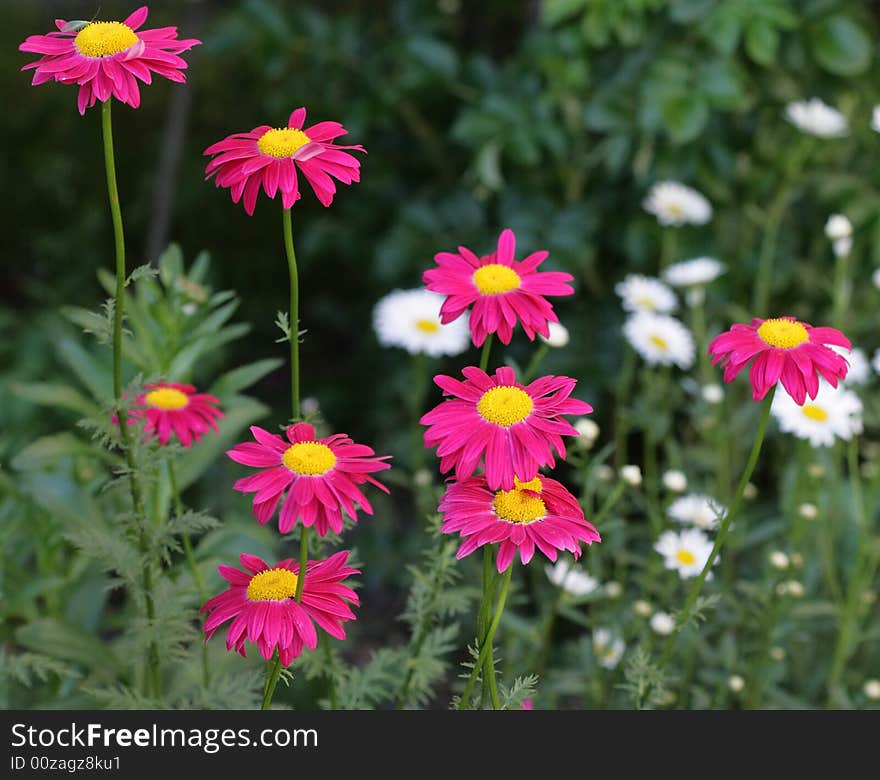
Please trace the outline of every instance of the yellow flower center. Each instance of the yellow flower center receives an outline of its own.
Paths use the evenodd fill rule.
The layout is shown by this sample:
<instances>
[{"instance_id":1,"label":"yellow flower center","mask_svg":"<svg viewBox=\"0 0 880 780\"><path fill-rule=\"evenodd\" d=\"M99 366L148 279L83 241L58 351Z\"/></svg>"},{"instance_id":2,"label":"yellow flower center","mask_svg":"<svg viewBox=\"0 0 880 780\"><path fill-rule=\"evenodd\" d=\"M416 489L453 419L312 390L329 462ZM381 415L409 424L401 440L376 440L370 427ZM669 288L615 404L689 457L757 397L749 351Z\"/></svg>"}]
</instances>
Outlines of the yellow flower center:
<instances>
[{"instance_id":1,"label":"yellow flower center","mask_svg":"<svg viewBox=\"0 0 880 780\"><path fill-rule=\"evenodd\" d=\"M814 404L807 404L802 407L803 414L809 419L818 422L825 422L828 418L828 414L826 410L819 406Z\"/></svg>"},{"instance_id":2,"label":"yellow flower center","mask_svg":"<svg viewBox=\"0 0 880 780\"><path fill-rule=\"evenodd\" d=\"M74 44L79 53L86 57L97 58L108 56L121 52L129 48L139 40L133 29L120 22L113 21L109 22L92 22L78 32L74 40Z\"/></svg>"},{"instance_id":3,"label":"yellow flower center","mask_svg":"<svg viewBox=\"0 0 880 780\"><path fill-rule=\"evenodd\" d=\"M759 337L766 343L771 346L784 349L794 348L809 340L809 335L804 325L797 321L775 318L764 321L757 331Z\"/></svg>"},{"instance_id":4,"label":"yellow flower center","mask_svg":"<svg viewBox=\"0 0 880 780\"><path fill-rule=\"evenodd\" d=\"M164 410L174 410L186 407L189 403L189 397L183 392L174 388L164 387L153 390L145 395L145 402L152 407Z\"/></svg>"},{"instance_id":5,"label":"yellow flower center","mask_svg":"<svg viewBox=\"0 0 880 780\"><path fill-rule=\"evenodd\" d=\"M493 387L484 393L478 402L477 407L478 413L488 422L508 428L522 421L532 412L533 402L530 396L519 388L509 386Z\"/></svg>"},{"instance_id":6,"label":"yellow flower center","mask_svg":"<svg viewBox=\"0 0 880 780\"><path fill-rule=\"evenodd\" d=\"M689 566L694 564L696 560L695 556L689 550L682 549L677 552L676 555L677 560L682 564L686 566Z\"/></svg>"},{"instance_id":7,"label":"yellow flower center","mask_svg":"<svg viewBox=\"0 0 880 780\"><path fill-rule=\"evenodd\" d=\"M282 457L283 464L294 473L300 475L314 476L323 474L333 468L336 462L336 457L329 447L321 443L312 441L313 442L300 442L292 445L285 451Z\"/></svg>"},{"instance_id":8,"label":"yellow flower center","mask_svg":"<svg viewBox=\"0 0 880 780\"><path fill-rule=\"evenodd\" d=\"M421 319L416 322L416 328L426 333L431 334L438 332L440 329L439 323L434 320L426 319Z\"/></svg>"},{"instance_id":9,"label":"yellow flower center","mask_svg":"<svg viewBox=\"0 0 880 780\"><path fill-rule=\"evenodd\" d=\"M652 335L649 339L652 344L662 351L666 351L668 348L668 344L666 340L656 335Z\"/></svg>"},{"instance_id":10,"label":"yellow flower center","mask_svg":"<svg viewBox=\"0 0 880 780\"><path fill-rule=\"evenodd\" d=\"M291 157L302 147L312 140L301 130L287 127L272 129L263 134L257 141L259 150L264 154L281 159Z\"/></svg>"},{"instance_id":11,"label":"yellow flower center","mask_svg":"<svg viewBox=\"0 0 880 780\"><path fill-rule=\"evenodd\" d=\"M666 210L668 215L673 217L680 218L686 215L685 209L680 205L676 203L670 203L666 205Z\"/></svg>"},{"instance_id":12,"label":"yellow flower center","mask_svg":"<svg viewBox=\"0 0 880 780\"><path fill-rule=\"evenodd\" d=\"M496 493L493 503L493 508L498 518L514 523L527 524L542 519L546 514L546 508L542 498L531 494L541 492L541 484L540 477L536 477L528 482L521 482L516 477L514 489L506 491L502 490Z\"/></svg>"},{"instance_id":13,"label":"yellow flower center","mask_svg":"<svg viewBox=\"0 0 880 780\"><path fill-rule=\"evenodd\" d=\"M521 278L512 268L498 263L491 263L478 268L473 275L473 281L482 295L491 295L504 293L519 288L521 284Z\"/></svg>"},{"instance_id":14,"label":"yellow flower center","mask_svg":"<svg viewBox=\"0 0 880 780\"><path fill-rule=\"evenodd\" d=\"M295 596L298 579L297 575L285 568L275 568L258 573L253 576L247 588L247 598L251 601L283 601Z\"/></svg>"},{"instance_id":15,"label":"yellow flower center","mask_svg":"<svg viewBox=\"0 0 880 780\"><path fill-rule=\"evenodd\" d=\"M654 301L650 298L646 297L641 297L636 300L636 303L640 308L653 311L655 307Z\"/></svg>"}]
</instances>

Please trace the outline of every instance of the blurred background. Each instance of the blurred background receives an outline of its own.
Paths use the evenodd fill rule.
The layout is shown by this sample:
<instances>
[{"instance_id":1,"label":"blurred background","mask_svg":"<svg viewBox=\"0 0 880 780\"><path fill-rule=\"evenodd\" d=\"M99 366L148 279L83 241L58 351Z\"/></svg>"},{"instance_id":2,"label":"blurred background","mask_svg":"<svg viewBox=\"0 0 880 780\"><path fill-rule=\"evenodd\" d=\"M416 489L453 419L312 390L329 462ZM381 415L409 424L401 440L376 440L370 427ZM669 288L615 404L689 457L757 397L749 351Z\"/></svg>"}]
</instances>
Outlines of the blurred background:
<instances>
[{"instance_id":1,"label":"blurred background","mask_svg":"<svg viewBox=\"0 0 880 780\"><path fill-rule=\"evenodd\" d=\"M155 80L136 111L118 104L113 112L118 174L130 266L155 262L169 241L178 242L188 263L204 249L212 258L208 282L213 289L234 289L242 300L236 318L253 326L248 336L223 346L192 368L193 383L207 386L221 371L259 358L287 356L272 321L287 305L287 272L282 252L280 208L262 198L253 218L204 178L204 148L231 133L286 122L291 109L306 105L309 121L338 120L365 149L361 184L342 188L326 210L307 192L294 211L294 233L301 271L303 395L317 399L328 426L394 455L398 468L410 468L407 397L412 380L410 356L380 347L370 324L375 301L394 288L416 288L435 253L462 245L487 254L505 226L516 230L519 253L548 249L546 268L574 274L577 294L554 305L573 338L570 347L547 356L544 370L574 376L607 431L623 345L620 306L612 288L628 272L656 273L664 237L641 203L652 183L667 177L704 192L716 211L709 225L678 229L674 260L710 254L728 264L728 273L709 291L712 332L754 315L789 314L820 321L830 308L831 247L821 232L830 212L844 212L854 224L852 317L848 331L868 352L879 346L871 272L880 262L880 139L870 126L871 108L880 101L880 3L855 0L485 0L353 0L333 2L154 1L145 27L178 25L181 35L205 41L188 55L187 85ZM19 44L30 34L49 32L53 19L123 19L137 2L5 1L0 29L0 87L2 91L3 281L0 285L0 459L6 462L34 438L71 425L70 413L28 403L12 390L12 382L45 381L66 372L52 344L78 330L57 313L69 303L96 309L104 297L96 273L113 262L97 109L78 115L72 88L51 84L32 89ZM392 510L358 526L352 537L372 564L364 580L378 595L365 614L401 611L400 572L425 541L406 535L422 523L405 493ZM787 102L818 96L851 118L847 138L809 141L783 117ZM749 312L752 285L768 217L779 210L772 312ZM282 366L248 391L270 408L262 424L287 417L288 373ZM187 499L219 513L241 497L195 486ZM525 364L533 348L518 334L508 354ZM240 469L218 463L215 484L231 485ZM435 362L434 369L453 374L470 358ZM376 625L377 640L394 627ZM246 517L247 501L234 504Z\"/></svg>"}]
</instances>

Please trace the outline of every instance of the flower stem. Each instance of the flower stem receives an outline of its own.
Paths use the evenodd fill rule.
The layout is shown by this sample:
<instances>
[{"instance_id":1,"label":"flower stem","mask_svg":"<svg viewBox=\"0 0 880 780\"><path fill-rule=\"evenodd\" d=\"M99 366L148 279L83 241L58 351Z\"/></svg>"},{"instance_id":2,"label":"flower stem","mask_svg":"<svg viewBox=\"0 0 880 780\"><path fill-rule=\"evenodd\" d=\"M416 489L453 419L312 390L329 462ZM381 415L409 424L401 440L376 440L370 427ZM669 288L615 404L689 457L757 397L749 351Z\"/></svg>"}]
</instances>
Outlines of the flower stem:
<instances>
[{"instance_id":1,"label":"flower stem","mask_svg":"<svg viewBox=\"0 0 880 780\"><path fill-rule=\"evenodd\" d=\"M128 428L128 417L122 399L122 340L126 278L125 244L123 224L116 177L111 114L112 98L108 98L102 105L102 135L107 186L114 235L116 284L115 288L112 361L114 405L119 423L120 439L128 470L130 491L134 512L139 528L139 543L144 559L142 578L146 614L151 630L155 628L155 607L152 582L152 565L145 523L144 505ZM161 676L158 645L155 639L150 640L147 667L144 684L146 693L161 699Z\"/></svg>"},{"instance_id":2,"label":"flower stem","mask_svg":"<svg viewBox=\"0 0 880 780\"><path fill-rule=\"evenodd\" d=\"M489 358L493 344L494 334L489 333L487 336L482 348L479 366L481 370L486 371L488 370Z\"/></svg>"},{"instance_id":3,"label":"flower stem","mask_svg":"<svg viewBox=\"0 0 880 780\"><path fill-rule=\"evenodd\" d=\"M754 289L754 295L752 309L756 316L767 316L773 279L774 260L780 227L790 195L790 188L786 183L779 189L769 207L765 229L760 249L756 285Z\"/></svg>"},{"instance_id":4,"label":"flower stem","mask_svg":"<svg viewBox=\"0 0 880 780\"><path fill-rule=\"evenodd\" d=\"M674 260L677 250L678 238L675 227L668 227L663 230L661 234L661 254L659 262L659 271L661 272Z\"/></svg>"},{"instance_id":5,"label":"flower stem","mask_svg":"<svg viewBox=\"0 0 880 780\"><path fill-rule=\"evenodd\" d=\"M203 579L197 565L189 534L183 531L181 537L188 568L192 579L197 588L200 604L207 603L208 596ZM179 519L183 514L183 505L176 477L176 472L173 460L169 459L167 463L167 468L174 505L175 517ZM206 689L210 683L210 673L207 654L207 644L202 643L202 673L203 684Z\"/></svg>"},{"instance_id":6,"label":"flower stem","mask_svg":"<svg viewBox=\"0 0 880 780\"><path fill-rule=\"evenodd\" d=\"M849 277L850 253L848 252L836 258L833 289L832 318L831 323L833 328L842 329L845 324L845 316L849 306L852 288L852 283Z\"/></svg>"},{"instance_id":7,"label":"flower stem","mask_svg":"<svg viewBox=\"0 0 880 780\"><path fill-rule=\"evenodd\" d=\"M614 466L618 471L627 461L627 438L629 431L629 413L627 407L633 378L635 370L635 351L627 345L624 349L623 362L615 393L614 436Z\"/></svg>"},{"instance_id":8,"label":"flower stem","mask_svg":"<svg viewBox=\"0 0 880 780\"><path fill-rule=\"evenodd\" d=\"M267 711L270 707L275 688L281 673L281 664L280 655L276 649L274 660L267 662L267 667L266 680L264 688L264 694L261 709Z\"/></svg>"},{"instance_id":9,"label":"flower stem","mask_svg":"<svg viewBox=\"0 0 880 780\"><path fill-rule=\"evenodd\" d=\"M525 383L530 381L533 377L542 361L546 356L550 348L548 344L542 341L541 343L535 351L527 367L524 372L522 380Z\"/></svg>"},{"instance_id":10,"label":"flower stem","mask_svg":"<svg viewBox=\"0 0 880 780\"><path fill-rule=\"evenodd\" d=\"M485 545L483 549L482 600L478 613L477 628L477 634L481 648L488 630L494 598L496 581L494 575L494 568L495 560L492 545ZM490 675L494 677L494 660L493 649L490 645L483 675L484 682ZM489 692L488 687L484 685L481 694L481 703L485 708ZM490 667L493 672L488 672Z\"/></svg>"},{"instance_id":11,"label":"flower stem","mask_svg":"<svg viewBox=\"0 0 880 780\"><path fill-rule=\"evenodd\" d=\"M677 619L676 631L670 634L665 643L664 649L658 665L658 671L663 669L670 658L675 645L678 632L688 623L703 586L727 536L732 523L742 502L745 489L754 471L765 435L770 415L771 404L776 391L775 386L766 397L759 424L749 457L730 507L722 522L709 556L700 574L692 586L685 603ZM645 699L650 690L645 691Z\"/></svg>"},{"instance_id":12,"label":"flower stem","mask_svg":"<svg viewBox=\"0 0 880 780\"><path fill-rule=\"evenodd\" d=\"M293 422L300 418L300 388L299 365L299 285L297 265L292 235L291 208L282 208L284 244L289 268L290 284L290 338L292 413Z\"/></svg>"},{"instance_id":13,"label":"flower stem","mask_svg":"<svg viewBox=\"0 0 880 780\"><path fill-rule=\"evenodd\" d=\"M479 654L477 661L474 665L464 689L459 704L459 709L468 709L476 679L480 669L484 667L491 654L490 650L493 640L498 628L507 598L513 567L512 563L501 577L500 592L496 608L484 640L481 642ZM492 705L496 705L494 699Z\"/></svg>"}]
</instances>

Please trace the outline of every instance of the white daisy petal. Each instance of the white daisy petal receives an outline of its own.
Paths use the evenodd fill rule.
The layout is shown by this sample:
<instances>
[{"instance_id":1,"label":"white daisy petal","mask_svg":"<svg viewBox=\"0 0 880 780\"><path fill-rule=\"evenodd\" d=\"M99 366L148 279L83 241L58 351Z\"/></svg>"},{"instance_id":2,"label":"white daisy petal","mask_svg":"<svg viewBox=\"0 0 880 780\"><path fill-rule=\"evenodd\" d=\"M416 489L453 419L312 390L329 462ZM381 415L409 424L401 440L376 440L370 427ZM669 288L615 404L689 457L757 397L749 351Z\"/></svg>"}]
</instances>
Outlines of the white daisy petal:
<instances>
[{"instance_id":1,"label":"white daisy petal","mask_svg":"<svg viewBox=\"0 0 880 780\"><path fill-rule=\"evenodd\" d=\"M720 521L727 512L727 508L709 496L701 494L691 494L675 499L667 509L668 516L676 522L697 527L706 530L717 528Z\"/></svg>"},{"instance_id":2,"label":"white daisy petal","mask_svg":"<svg viewBox=\"0 0 880 780\"><path fill-rule=\"evenodd\" d=\"M668 285L658 279L637 274L628 274L623 281L616 284L615 291L622 299L622 304L625 311L632 312L646 311L656 313L669 313L675 311L677 307L677 300L674 292Z\"/></svg>"},{"instance_id":3,"label":"white daisy petal","mask_svg":"<svg viewBox=\"0 0 880 780\"><path fill-rule=\"evenodd\" d=\"M818 98L813 98L809 100L790 102L785 109L786 118L801 131L822 138L834 138L848 135L848 123L846 117L840 112L828 105Z\"/></svg>"},{"instance_id":4,"label":"white daisy petal","mask_svg":"<svg viewBox=\"0 0 880 780\"><path fill-rule=\"evenodd\" d=\"M688 287L703 286L713 281L726 271L726 266L715 258L707 257L700 257L676 263L667 267L663 273L664 280L675 287Z\"/></svg>"},{"instance_id":5,"label":"white daisy petal","mask_svg":"<svg viewBox=\"0 0 880 780\"><path fill-rule=\"evenodd\" d=\"M786 393L776 393L771 408L771 412L777 420L781 430L790 433L799 438L809 440L812 447L832 446L837 438L848 440L855 434L862 433L862 403L856 394L841 385L835 388L821 380L819 391L815 399L806 398L804 405L799 405Z\"/></svg>"},{"instance_id":6,"label":"white daisy petal","mask_svg":"<svg viewBox=\"0 0 880 780\"><path fill-rule=\"evenodd\" d=\"M381 299L374 308L373 323L379 342L384 346L400 347L412 354L426 354L432 357L460 355L470 347L470 333L466 314L444 326L440 320L440 312L445 296L420 288L408 290L395 290Z\"/></svg>"},{"instance_id":7,"label":"white daisy petal","mask_svg":"<svg viewBox=\"0 0 880 780\"><path fill-rule=\"evenodd\" d=\"M652 188L643 203L645 210L655 215L660 223L667 226L679 226L687 223L699 225L707 223L712 218L712 207L708 200L699 192L678 182L666 180L656 183Z\"/></svg>"},{"instance_id":8,"label":"white daisy petal","mask_svg":"<svg viewBox=\"0 0 880 780\"><path fill-rule=\"evenodd\" d=\"M709 558L714 543L700 530L695 528L687 528L679 532L669 530L662 533L655 544L654 549L663 556L665 568L677 571L682 579L694 577L700 574ZM721 558L716 557L715 564Z\"/></svg>"},{"instance_id":9,"label":"white daisy petal","mask_svg":"<svg viewBox=\"0 0 880 780\"><path fill-rule=\"evenodd\" d=\"M693 365L695 353L694 340L689 330L678 320L670 316L653 314L648 312L640 312L631 316L623 326L624 335L632 346L646 362L652 365L676 365L685 370Z\"/></svg>"}]
</instances>

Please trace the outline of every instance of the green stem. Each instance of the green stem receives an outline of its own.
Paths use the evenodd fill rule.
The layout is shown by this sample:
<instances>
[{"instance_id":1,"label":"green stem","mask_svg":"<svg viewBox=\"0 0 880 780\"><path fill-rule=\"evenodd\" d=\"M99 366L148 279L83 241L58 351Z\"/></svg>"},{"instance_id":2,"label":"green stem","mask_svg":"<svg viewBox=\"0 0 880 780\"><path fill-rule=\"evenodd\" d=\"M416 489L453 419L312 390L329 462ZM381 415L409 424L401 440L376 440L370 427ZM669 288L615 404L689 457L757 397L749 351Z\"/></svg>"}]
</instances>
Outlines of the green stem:
<instances>
[{"instance_id":1,"label":"green stem","mask_svg":"<svg viewBox=\"0 0 880 780\"><path fill-rule=\"evenodd\" d=\"M481 370L486 371L488 370L489 360L494 338L494 334L488 334L482 348L479 366Z\"/></svg>"},{"instance_id":2,"label":"green stem","mask_svg":"<svg viewBox=\"0 0 880 780\"><path fill-rule=\"evenodd\" d=\"M114 235L116 283L115 289L112 362L114 403L120 430L120 440L128 468L130 492L135 516L140 529L138 542L144 559L142 578L146 615L150 628L154 630L156 616L152 582L152 564L142 494L137 474L137 467L128 428L128 418L122 398L122 345L126 276L125 244L123 224L116 177L111 115L112 99L108 99L101 105L102 133L107 189ZM157 699L161 699L161 673L157 640L152 639L149 644L145 690L148 695L152 692Z\"/></svg>"},{"instance_id":3,"label":"green stem","mask_svg":"<svg viewBox=\"0 0 880 780\"><path fill-rule=\"evenodd\" d=\"M481 648L486 636L491 616L494 599L496 582L494 574L495 559L493 547L485 544L483 556L482 587L482 601L478 612L477 627L477 634ZM492 673L494 673L494 655L493 648L489 647L488 651L487 664L491 664ZM481 691L482 706L486 706L489 690L485 684ZM488 665L483 674L484 681L489 678Z\"/></svg>"},{"instance_id":4,"label":"green stem","mask_svg":"<svg viewBox=\"0 0 880 780\"><path fill-rule=\"evenodd\" d=\"M629 413L627 407L633 378L635 370L635 351L628 346L624 348L623 363L619 380L616 387L615 397L614 434L614 466L618 471L627 461L627 438L629 430Z\"/></svg>"},{"instance_id":5,"label":"green stem","mask_svg":"<svg viewBox=\"0 0 880 780\"><path fill-rule=\"evenodd\" d=\"M756 435L745 467L729 510L722 522L709 556L700 574L691 588L683 608L678 618L676 629L666 640L663 653L657 668L662 669L669 660L675 645L678 631L689 622L692 612L703 586L727 536L732 523L740 507L746 487L754 471L765 435L769 419L772 401L776 391L775 386L766 397Z\"/></svg>"},{"instance_id":6,"label":"green stem","mask_svg":"<svg viewBox=\"0 0 880 780\"><path fill-rule=\"evenodd\" d=\"M781 223L790 195L790 189L788 185L783 183L770 205L760 250L757 275L757 280L754 290L752 310L756 316L767 317L773 278L774 260Z\"/></svg>"},{"instance_id":7,"label":"green stem","mask_svg":"<svg viewBox=\"0 0 880 780\"><path fill-rule=\"evenodd\" d=\"M293 421L297 421L300 417L299 334L299 285L297 264L292 235L291 208L283 208L283 233L285 250L289 268L290 286L290 339L292 414Z\"/></svg>"},{"instance_id":8,"label":"green stem","mask_svg":"<svg viewBox=\"0 0 880 780\"><path fill-rule=\"evenodd\" d=\"M851 295L852 285L849 275L850 256L849 252L836 258L833 291L832 317L831 326L838 329L844 329L846 315L849 305Z\"/></svg>"},{"instance_id":9,"label":"green stem","mask_svg":"<svg viewBox=\"0 0 880 780\"><path fill-rule=\"evenodd\" d=\"M267 662L266 682L264 688L264 693L261 710L269 710L274 693L281 671L281 664L280 655L276 652L274 660Z\"/></svg>"},{"instance_id":10,"label":"green stem","mask_svg":"<svg viewBox=\"0 0 880 780\"><path fill-rule=\"evenodd\" d=\"M501 577L500 593L495 611L484 640L481 645L478 658L467 681L460 700L458 709L468 709L479 670L484 667L486 662L490 655L489 651L497 631L508 595L513 567L511 564Z\"/></svg>"},{"instance_id":11,"label":"green stem","mask_svg":"<svg viewBox=\"0 0 880 780\"><path fill-rule=\"evenodd\" d=\"M184 532L181 535L185 556L190 574L198 592L200 605L207 602L208 596L203 579L197 565L191 541L188 533ZM175 515L178 519L183 516L183 505L176 477L176 472L173 460L168 459L167 464L168 475L174 503ZM210 683L210 673L207 652L207 645L203 642L201 655L203 684L206 689Z\"/></svg>"},{"instance_id":12,"label":"green stem","mask_svg":"<svg viewBox=\"0 0 880 780\"><path fill-rule=\"evenodd\" d=\"M661 254L659 262L659 271L661 272L671 263L672 263L677 252L678 237L676 232L677 228L673 227L668 227L662 230L661 237Z\"/></svg>"},{"instance_id":13,"label":"green stem","mask_svg":"<svg viewBox=\"0 0 880 780\"><path fill-rule=\"evenodd\" d=\"M835 706L845 666L855 645L855 639L858 634L858 616L861 593L870 581L865 581L864 572L871 576L870 528L863 498L859 468L858 437L852 436L847 447L847 465L859 533L859 544L853 574L850 580L843 613L840 620L838 635L833 653L827 688L829 705Z\"/></svg>"},{"instance_id":14,"label":"green stem","mask_svg":"<svg viewBox=\"0 0 880 780\"><path fill-rule=\"evenodd\" d=\"M533 377L542 361L546 356L550 348L548 344L542 341L541 343L535 351L527 367L524 372L522 380L524 383L528 383Z\"/></svg>"}]
</instances>

